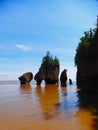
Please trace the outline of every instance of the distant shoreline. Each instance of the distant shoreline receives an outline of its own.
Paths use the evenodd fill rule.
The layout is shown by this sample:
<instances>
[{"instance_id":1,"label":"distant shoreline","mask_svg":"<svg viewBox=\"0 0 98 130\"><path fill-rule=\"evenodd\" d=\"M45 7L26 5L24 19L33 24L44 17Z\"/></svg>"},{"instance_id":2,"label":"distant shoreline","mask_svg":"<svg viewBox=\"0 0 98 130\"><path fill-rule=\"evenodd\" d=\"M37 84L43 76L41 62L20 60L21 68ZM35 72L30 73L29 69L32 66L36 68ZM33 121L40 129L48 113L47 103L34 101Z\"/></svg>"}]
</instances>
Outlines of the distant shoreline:
<instances>
[{"instance_id":1,"label":"distant shoreline","mask_svg":"<svg viewBox=\"0 0 98 130\"><path fill-rule=\"evenodd\" d=\"M20 82L17 80L1 80L0 82L0 86L2 84L15 84Z\"/></svg>"},{"instance_id":2,"label":"distant shoreline","mask_svg":"<svg viewBox=\"0 0 98 130\"><path fill-rule=\"evenodd\" d=\"M18 80L0 80L0 85L15 84L20 84L20 81ZM34 80L33 80L29 83L32 85L36 85L36 81ZM76 84L76 81L73 81L73 84ZM69 82L67 80L67 85L69 85ZM60 85L60 83L57 84ZM42 82L42 84L43 84L43 83Z\"/></svg>"}]
</instances>

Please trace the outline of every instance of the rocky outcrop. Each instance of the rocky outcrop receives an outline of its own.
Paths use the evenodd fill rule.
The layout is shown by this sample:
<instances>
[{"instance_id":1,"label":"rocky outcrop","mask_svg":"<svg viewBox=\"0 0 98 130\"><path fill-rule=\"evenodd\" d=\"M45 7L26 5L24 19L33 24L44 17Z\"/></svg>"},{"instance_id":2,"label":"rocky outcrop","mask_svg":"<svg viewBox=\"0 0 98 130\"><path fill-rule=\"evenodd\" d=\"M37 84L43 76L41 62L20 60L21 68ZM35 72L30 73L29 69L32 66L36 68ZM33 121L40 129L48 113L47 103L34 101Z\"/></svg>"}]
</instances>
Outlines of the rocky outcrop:
<instances>
[{"instance_id":1,"label":"rocky outcrop","mask_svg":"<svg viewBox=\"0 0 98 130\"><path fill-rule=\"evenodd\" d=\"M58 82L59 68L59 66L51 65L47 71L45 76L45 80L46 84L54 84Z\"/></svg>"},{"instance_id":2,"label":"rocky outcrop","mask_svg":"<svg viewBox=\"0 0 98 130\"><path fill-rule=\"evenodd\" d=\"M45 79L45 70L44 72L43 68L40 68L39 70L34 77L35 81L36 79L37 85L40 85L43 79L44 81Z\"/></svg>"},{"instance_id":3,"label":"rocky outcrop","mask_svg":"<svg viewBox=\"0 0 98 130\"><path fill-rule=\"evenodd\" d=\"M98 26L97 29L93 38L89 47L88 46L87 54L83 59L79 61L79 63L77 67L77 83L79 88L82 88L80 89L88 92L92 91L90 92L97 92L98 94Z\"/></svg>"},{"instance_id":4,"label":"rocky outcrop","mask_svg":"<svg viewBox=\"0 0 98 130\"><path fill-rule=\"evenodd\" d=\"M72 79L69 79L69 84L72 85L73 84Z\"/></svg>"},{"instance_id":5,"label":"rocky outcrop","mask_svg":"<svg viewBox=\"0 0 98 130\"><path fill-rule=\"evenodd\" d=\"M61 73L60 78L61 86L66 86L67 78L67 70L65 68Z\"/></svg>"},{"instance_id":6,"label":"rocky outcrop","mask_svg":"<svg viewBox=\"0 0 98 130\"><path fill-rule=\"evenodd\" d=\"M39 69L39 70L36 74L34 78L37 82L38 85L40 85L41 81L44 80L45 80L45 83L48 84L54 84L58 82L59 70L59 61L56 57L54 58L51 57L49 52L46 53L48 54L44 57L43 58L41 66Z\"/></svg>"},{"instance_id":7,"label":"rocky outcrop","mask_svg":"<svg viewBox=\"0 0 98 130\"><path fill-rule=\"evenodd\" d=\"M45 80L45 83L48 84L54 84L58 82L59 68L59 66L49 65L51 66L47 68L47 71L45 67L44 69L41 65L41 67L37 73L36 74L34 78L37 82L38 85L40 85L41 81L44 80Z\"/></svg>"},{"instance_id":8,"label":"rocky outcrop","mask_svg":"<svg viewBox=\"0 0 98 130\"><path fill-rule=\"evenodd\" d=\"M20 84L30 84L30 83L33 78L33 74L30 72L26 72L28 73L25 73L18 78L20 80Z\"/></svg>"}]
</instances>

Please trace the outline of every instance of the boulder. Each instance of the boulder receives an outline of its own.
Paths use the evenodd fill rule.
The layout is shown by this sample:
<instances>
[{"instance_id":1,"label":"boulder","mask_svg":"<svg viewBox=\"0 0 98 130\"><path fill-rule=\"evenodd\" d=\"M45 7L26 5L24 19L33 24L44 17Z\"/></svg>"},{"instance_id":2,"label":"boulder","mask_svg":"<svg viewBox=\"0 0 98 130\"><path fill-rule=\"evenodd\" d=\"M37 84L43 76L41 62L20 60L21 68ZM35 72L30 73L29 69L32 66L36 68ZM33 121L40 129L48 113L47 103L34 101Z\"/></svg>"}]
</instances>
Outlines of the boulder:
<instances>
[{"instance_id":1,"label":"boulder","mask_svg":"<svg viewBox=\"0 0 98 130\"><path fill-rule=\"evenodd\" d=\"M61 73L60 78L61 86L66 86L67 78L67 70L65 68Z\"/></svg>"},{"instance_id":2,"label":"boulder","mask_svg":"<svg viewBox=\"0 0 98 130\"><path fill-rule=\"evenodd\" d=\"M31 72L27 72L25 73L18 78L20 80L20 84L30 84L30 83L33 78L33 74Z\"/></svg>"}]
</instances>

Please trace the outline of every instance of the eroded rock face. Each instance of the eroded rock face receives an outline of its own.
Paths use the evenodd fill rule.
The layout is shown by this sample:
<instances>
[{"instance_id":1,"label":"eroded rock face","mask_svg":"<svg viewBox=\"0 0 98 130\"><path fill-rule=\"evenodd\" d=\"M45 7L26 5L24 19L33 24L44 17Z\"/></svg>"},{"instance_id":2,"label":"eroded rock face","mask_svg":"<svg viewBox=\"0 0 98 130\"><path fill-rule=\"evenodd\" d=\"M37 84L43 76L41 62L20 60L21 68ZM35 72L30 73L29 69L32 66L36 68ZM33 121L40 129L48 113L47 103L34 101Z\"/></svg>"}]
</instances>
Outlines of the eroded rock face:
<instances>
[{"instance_id":1,"label":"eroded rock face","mask_svg":"<svg viewBox=\"0 0 98 130\"><path fill-rule=\"evenodd\" d=\"M51 66L47 71L46 75L45 76L45 83L48 84L54 84L58 83L58 79L59 71L59 66Z\"/></svg>"},{"instance_id":2,"label":"eroded rock face","mask_svg":"<svg viewBox=\"0 0 98 130\"><path fill-rule=\"evenodd\" d=\"M45 72L42 68L40 69L39 70L34 77L35 81L36 79L37 85L40 85L43 79L44 81L45 77Z\"/></svg>"},{"instance_id":3,"label":"eroded rock face","mask_svg":"<svg viewBox=\"0 0 98 130\"><path fill-rule=\"evenodd\" d=\"M88 51L87 56L79 62L79 65L77 67L77 83L79 88L81 88L81 90L89 92L89 91L93 92L97 92L98 94L98 86L97 88L98 84L98 27L97 30L91 43L87 51Z\"/></svg>"},{"instance_id":4,"label":"eroded rock face","mask_svg":"<svg viewBox=\"0 0 98 130\"><path fill-rule=\"evenodd\" d=\"M61 86L66 86L67 78L67 70L65 68L61 73L60 78Z\"/></svg>"},{"instance_id":5,"label":"eroded rock face","mask_svg":"<svg viewBox=\"0 0 98 130\"><path fill-rule=\"evenodd\" d=\"M30 84L30 83L33 78L33 74L30 72L26 72L28 73L25 73L18 78L20 80L20 84Z\"/></svg>"},{"instance_id":6,"label":"eroded rock face","mask_svg":"<svg viewBox=\"0 0 98 130\"><path fill-rule=\"evenodd\" d=\"M43 81L41 80L45 80L45 83L48 84L56 84L58 82L59 68L58 66L51 66L51 67L47 69L47 72L45 68L40 68L38 72L36 74L34 78L37 82L38 85L41 85L39 84Z\"/></svg>"}]
</instances>

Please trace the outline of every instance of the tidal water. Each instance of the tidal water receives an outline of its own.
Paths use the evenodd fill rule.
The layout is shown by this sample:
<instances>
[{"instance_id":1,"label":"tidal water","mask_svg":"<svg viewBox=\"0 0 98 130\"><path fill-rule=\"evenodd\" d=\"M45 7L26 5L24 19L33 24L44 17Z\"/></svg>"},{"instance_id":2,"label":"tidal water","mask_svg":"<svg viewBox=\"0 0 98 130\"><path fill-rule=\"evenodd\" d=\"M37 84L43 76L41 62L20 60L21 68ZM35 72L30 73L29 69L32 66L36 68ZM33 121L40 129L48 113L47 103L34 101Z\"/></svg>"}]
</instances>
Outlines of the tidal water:
<instances>
[{"instance_id":1,"label":"tidal water","mask_svg":"<svg viewBox=\"0 0 98 130\"><path fill-rule=\"evenodd\" d=\"M83 93L81 94L77 88L75 83L73 83L73 85L66 84L68 85L65 87L60 87L60 85L45 85L44 82L40 85L42 86L37 86L33 80L33 83L32 81L30 86L20 86L19 82L17 81L0 81L0 130L98 130L98 96L93 94Z\"/></svg>"}]
</instances>

